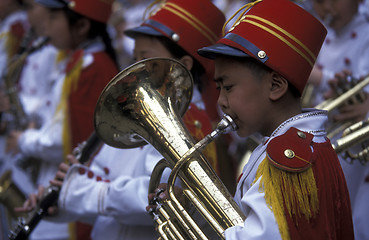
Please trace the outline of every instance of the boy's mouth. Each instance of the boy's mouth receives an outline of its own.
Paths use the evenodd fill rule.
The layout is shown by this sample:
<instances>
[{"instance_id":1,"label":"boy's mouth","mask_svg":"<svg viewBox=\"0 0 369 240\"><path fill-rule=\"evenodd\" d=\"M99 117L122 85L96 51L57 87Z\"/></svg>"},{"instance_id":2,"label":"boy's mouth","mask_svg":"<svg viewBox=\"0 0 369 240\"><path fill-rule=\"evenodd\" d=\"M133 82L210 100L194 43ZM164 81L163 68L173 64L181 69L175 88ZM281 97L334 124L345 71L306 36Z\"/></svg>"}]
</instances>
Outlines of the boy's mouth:
<instances>
[{"instance_id":1,"label":"boy's mouth","mask_svg":"<svg viewBox=\"0 0 369 240\"><path fill-rule=\"evenodd\" d=\"M228 115L232 118L233 122L237 125L238 128L239 126L239 122L238 118L234 115L233 114L225 113Z\"/></svg>"}]
</instances>

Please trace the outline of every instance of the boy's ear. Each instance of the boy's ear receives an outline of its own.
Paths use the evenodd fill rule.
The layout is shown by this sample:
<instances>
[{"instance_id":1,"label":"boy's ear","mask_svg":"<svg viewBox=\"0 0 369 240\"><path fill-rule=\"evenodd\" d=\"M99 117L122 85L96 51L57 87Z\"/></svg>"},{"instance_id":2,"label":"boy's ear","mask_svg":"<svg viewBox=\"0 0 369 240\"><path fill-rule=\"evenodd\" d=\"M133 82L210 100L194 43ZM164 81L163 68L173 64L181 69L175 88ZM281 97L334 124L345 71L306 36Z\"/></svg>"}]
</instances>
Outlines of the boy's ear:
<instances>
[{"instance_id":1,"label":"boy's ear","mask_svg":"<svg viewBox=\"0 0 369 240\"><path fill-rule=\"evenodd\" d=\"M276 72L272 71L274 72L271 72L271 82L269 98L273 101L275 101L281 98L288 90L289 83L288 82L286 79Z\"/></svg>"},{"instance_id":2,"label":"boy's ear","mask_svg":"<svg viewBox=\"0 0 369 240\"><path fill-rule=\"evenodd\" d=\"M76 26L77 30L80 35L87 35L90 30L91 24L91 23L88 19L84 18L80 18L82 19L79 19Z\"/></svg>"},{"instance_id":3,"label":"boy's ear","mask_svg":"<svg viewBox=\"0 0 369 240\"><path fill-rule=\"evenodd\" d=\"M184 64L188 71L189 69L189 72L192 68L194 63L194 61L192 57L188 55L185 55L178 60L183 64Z\"/></svg>"}]
</instances>

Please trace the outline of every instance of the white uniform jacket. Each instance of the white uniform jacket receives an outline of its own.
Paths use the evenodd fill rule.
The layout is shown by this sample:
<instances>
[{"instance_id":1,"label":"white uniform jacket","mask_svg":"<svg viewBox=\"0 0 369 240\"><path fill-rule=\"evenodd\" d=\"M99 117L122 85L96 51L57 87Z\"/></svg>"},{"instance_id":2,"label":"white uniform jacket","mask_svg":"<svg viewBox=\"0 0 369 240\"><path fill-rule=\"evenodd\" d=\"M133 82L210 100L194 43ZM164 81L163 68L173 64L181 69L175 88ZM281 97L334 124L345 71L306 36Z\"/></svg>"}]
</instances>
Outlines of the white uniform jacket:
<instances>
[{"instance_id":1,"label":"white uniform jacket","mask_svg":"<svg viewBox=\"0 0 369 240\"><path fill-rule=\"evenodd\" d=\"M227 240L244 239L252 240L261 239L259 240L271 239L276 240L281 238L279 230L273 213L265 202L264 193L259 191L260 178L254 185L251 185L255 179L257 169L260 163L264 160L266 153L267 142L277 136L284 134L289 128L294 127L300 130L314 135L313 142L325 142L326 133L324 129L324 125L327 121L327 115L325 111L313 110L306 110L306 111L289 119L284 122L274 131L270 137L265 137L262 142L253 152L244 168L236 189L235 198L236 203L239 205L246 218L243 226L236 226L226 229L225 236Z\"/></svg>"},{"instance_id":2,"label":"white uniform jacket","mask_svg":"<svg viewBox=\"0 0 369 240\"><path fill-rule=\"evenodd\" d=\"M52 89L45 94L43 105L36 109L44 116L44 122L40 129L27 129L21 136L18 142L20 150L23 155L41 159L40 167L37 179L36 185L49 186L49 179L53 179L58 169L59 164L65 160L63 156L62 134L64 117L62 111L57 111L61 96L65 77L66 59L56 64L50 75L50 79L49 83L52 85ZM42 220L33 231L30 237L31 240L46 239L69 239L69 227L67 223L55 223L48 221ZM99 51L104 47L102 42L94 42L86 47L83 58L83 69L93 63L94 59L91 53Z\"/></svg>"}]
</instances>

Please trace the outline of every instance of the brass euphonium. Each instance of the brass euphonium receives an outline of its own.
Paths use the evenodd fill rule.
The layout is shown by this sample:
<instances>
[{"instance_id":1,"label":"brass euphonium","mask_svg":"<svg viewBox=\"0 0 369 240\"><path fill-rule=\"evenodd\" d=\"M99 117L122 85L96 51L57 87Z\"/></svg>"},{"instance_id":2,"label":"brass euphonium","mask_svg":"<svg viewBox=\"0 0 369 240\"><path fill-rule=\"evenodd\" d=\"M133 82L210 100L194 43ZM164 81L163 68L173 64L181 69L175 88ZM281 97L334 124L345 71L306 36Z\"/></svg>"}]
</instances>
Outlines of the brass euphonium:
<instances>
[{"instance_id":1,"label":"brass euphonium","mask_svg":"<svg viewBox=\"0 0 369 240\"><path fill-rule=\"evenodd\" d=\"M174 183L176 175L179 175L187 205L194 208L186 209L176 198L160 203L162 207L156 214L165 216L154 217L162 238L167 239L213 239L214 234L220 238L224 238L223 233L226 228L236 225L242 225L245 218L233 198L199 150L223 130L228 128L232 120L228 118L223 120L220 128L200 142L196 144L184 125L180 116L186 111L192 97L193 81L190 73L182 64L175 60L164 58L152 58L137 63L125 69L110 81L101 94L95 110L95 130L101 140L111 146L119 148L129 148L139 146L147 142L151 144L161 153L165 160L159 161L152 174L149 192L157 186L163 169L162 165L173 169L170 179ZM210 231L206 233L202 224L209 227ZM196 214L203 217L198 220L193 217ZM172 208L176 211L165 211ZM169 191L173 184L169 183ZM194 215L189 211L196 211Z\"/></svg>"}]
</instances>

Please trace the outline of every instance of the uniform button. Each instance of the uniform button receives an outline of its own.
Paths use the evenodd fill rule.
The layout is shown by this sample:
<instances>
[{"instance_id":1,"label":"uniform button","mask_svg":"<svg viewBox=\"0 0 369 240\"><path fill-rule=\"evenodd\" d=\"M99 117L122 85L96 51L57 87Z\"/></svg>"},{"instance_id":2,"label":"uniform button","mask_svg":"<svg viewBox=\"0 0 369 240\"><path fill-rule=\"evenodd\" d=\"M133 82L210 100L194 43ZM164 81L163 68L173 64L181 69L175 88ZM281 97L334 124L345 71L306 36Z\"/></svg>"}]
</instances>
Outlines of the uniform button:
<instances>
[{"instance_id":1,"label":"uniform button","mask_svg":"<svg viewBox=\"0 0 369 240\"><path fill-rule=\"evenodd\" d=\"M351 60L348 58L346 58L345 57L344 62L346 66L351 65Z\"/></svg>"},{"instance_id":2,"label":"uniform button","mask_svg":"<svg viewBox=\"0 0 369 240\"><path fill-rule=\"evenodd\" d=\"M290 158L290 159L294 158L295 154L291 149L286 149L284 152L285 157Z\"/></svg>"},{"instance_id":3,"label":"uniform button","mask_svg":"<svg viewBox=\"0 0 369 240\"><path fill-rule=\"evenodd\" d=\"M357 37L357 33L356 32L352 32L351 34L351 38L354 39Z\"/></svg>"},{"instance_id":4,"label":"uniform button","mask_svg":"<svg viewBox=\"0 0 369 240\"><path fill-rule=\"evenodd\" d=\"M171 39L175 42L178 42L180 40L180 36L178 34L174 33L173 33L171 37L173 38Z\"/></svg>"},{"instance_id":5,"label":"uniform button","mask_svg":"<svg viewBox=\"0 0 369 240\"><path fill-rule=\"evenodd\" d=\"M76 5L75 1L70 1L72 2L69 2L68 6L70 7L68 8L74 9Z\"/></svg>"},{"instance_id":6,"label":"uniform button","mask_svg":"<svg viewBox=\"0 0 369 240\"><path fill-rule=\"evenodd\" d=\"M104 182L109 183L110 183L110 180L109 179L105 179Z\"/></svg>"},{"instance_id":7,"label":"uniform button","mask_svg":"<svg viewBox=\"0 0 369 240\"><path fill-rule=\"evenodd\" d=\"M365 178L365 182L368 183L369 181L369 175Z\"/></svg>"},{"instance_id":8,"label":"uniform button","mask_svg":"<svg viewBox=\"0 0 369 240\"><path fill-rule=\"evenodd\" d=\"M78 169L79 174L81 175L85 174L86 170L85 168L81 167Z\"/></svg>"},{"instance_id":9,"label":"uniform button","mask_svg":"<svg viewBox=\"0 0 369 240\"><path fill-rule=\"evenodd\" d=\"M305 133L304 133L300 131L298 131L297 134L300 138L305 139L306 137Z\"/></svg>"},{"instance_id":10,"label":"uniform button","mask_svg":"<svg viewBox=\"0 0 369 240\"><path fill-rule=\"evenodd\" d=\"M102 177L101 176L97 176L96 179L96 181L102 181Z\"/></svg>"},{"instance_id":11,"label":"uniform button","mask_svg":"<svg viewBox=\"0 0 369 240\"><path fill-rule=\"evenodd\" d=\"M201 122L197 120L195 120L194 123L195 127L200 129L202 126Z\"/></svg>"},{"instance_id":12,"label":"uniform button","mask_svg":"<svg viewBox=\"0 0 369 240\"><path fill-rule=\"evenodd\" d=\"M93 178L94 177L94 173L92 171L88 171L87 175L89 179L90 178Z\"/></svg>"},{"instance_id":13,"label":"uniform button","mask_svg":"<svg viewBox=\"0 0 369 240\"><path fill-rule=\"evenodd\" d=\"M265 51L262 51L262 50L257 53L257 54L259 58L263 59L267 56L266 55Z\"/></svg>"},{"instance_id":14,"label":"uniform button","mask_svg":"<svg viewBox=\"0 0 369 240\"><path fill-rule=\"evenodd\" d=\"M105 167L104 166L104 171L106 175L109 175L110 171L109 168Z\"/></svg>"}]
</instances>

